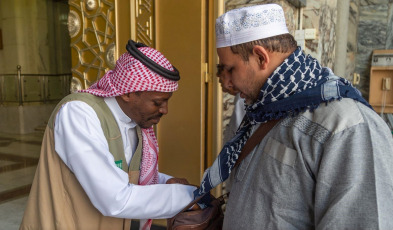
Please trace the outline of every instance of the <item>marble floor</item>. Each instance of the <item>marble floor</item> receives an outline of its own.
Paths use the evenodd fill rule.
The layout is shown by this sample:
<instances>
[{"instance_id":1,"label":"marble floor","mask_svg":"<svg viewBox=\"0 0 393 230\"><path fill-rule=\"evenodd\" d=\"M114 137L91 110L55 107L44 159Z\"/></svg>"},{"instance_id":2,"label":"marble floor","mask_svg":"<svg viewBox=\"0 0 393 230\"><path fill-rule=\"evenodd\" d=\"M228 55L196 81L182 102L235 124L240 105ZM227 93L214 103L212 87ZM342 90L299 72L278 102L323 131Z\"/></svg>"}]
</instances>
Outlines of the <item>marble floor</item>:
<instances>
[{"instance_id":1,"label":"marble floor","mask_svg":"<svg viewBox=\"0 0 393 230\"><path fill-rule=\"evenodd\" d=\"M38 160L43 132L37 132L32 134L22 135L17 135L0 133L0 225L2 229L13 230L19 229L19 227L23 214L33 178Z\"/></svg>"},{"instance_id":2,"label":"marble floor","mask_svg":"<svg viewBox=\"0 0 393 230\"><path fill-rule=\"evenodd\" d=\"M34 176L39 157L43 132L30 133L32 134L19 135L0 133L0 229L13 230L18 230L22 219L28 196ZM153 222L152 230L160 230L167 229L162 225L166 224L162 220L158 220ZM133 221L131 230L138 229L139 222Z\"/></svg>"}]
</instances>

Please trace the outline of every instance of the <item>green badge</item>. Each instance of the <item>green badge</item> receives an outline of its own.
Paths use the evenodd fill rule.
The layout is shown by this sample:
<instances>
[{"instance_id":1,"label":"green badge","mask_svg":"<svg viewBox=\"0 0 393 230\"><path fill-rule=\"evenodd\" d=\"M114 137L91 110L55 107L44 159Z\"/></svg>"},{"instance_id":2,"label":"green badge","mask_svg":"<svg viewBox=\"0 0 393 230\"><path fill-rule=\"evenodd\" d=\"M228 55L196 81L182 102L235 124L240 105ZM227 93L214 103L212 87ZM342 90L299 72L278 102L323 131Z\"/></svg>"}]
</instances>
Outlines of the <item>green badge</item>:
<instances>
[{"instance_id":1,"label":"green badge","mask_svg":"<svg viewBox=\"0 0 393 230\"><path fill-rule=\"evenodd\" d=\"M117 160L119 161L115 161L116 166L121 169L122 169L122 160Z\"/></svg>"}]
</instances>

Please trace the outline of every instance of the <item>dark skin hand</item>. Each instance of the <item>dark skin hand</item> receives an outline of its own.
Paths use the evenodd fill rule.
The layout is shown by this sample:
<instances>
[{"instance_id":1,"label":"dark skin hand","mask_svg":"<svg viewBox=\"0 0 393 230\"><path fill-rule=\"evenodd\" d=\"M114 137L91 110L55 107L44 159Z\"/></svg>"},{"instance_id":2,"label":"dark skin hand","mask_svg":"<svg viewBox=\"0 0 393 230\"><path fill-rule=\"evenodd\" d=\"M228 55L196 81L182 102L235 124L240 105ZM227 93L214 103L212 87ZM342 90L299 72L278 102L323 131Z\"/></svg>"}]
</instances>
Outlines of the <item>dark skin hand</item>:
<instances>
[{"instance_id":1,"label":"dark skin hand","mask_svg":"<svg viewBox=\"0 0 393 230\"><path fill-rule=\"evenodd\" d=\"M187 179L183 178L172 178L168 180L167 180L166 184L173 184L175 183L180 184L189 185L189 183Z\"/></svg>"},{"instance_id":2,"label":"dark skin hand","mask_svg":"<svg viewBox=\"0 0 393 230\"><path fill-rule=\"evenodd\" d=\"M180 184L189 185L189 183L187 179L183 178L172 178L167 180L166 184ZM189 210L198 210L201 208L197 205L195 205Z\"/></svg>"}]
</instances>

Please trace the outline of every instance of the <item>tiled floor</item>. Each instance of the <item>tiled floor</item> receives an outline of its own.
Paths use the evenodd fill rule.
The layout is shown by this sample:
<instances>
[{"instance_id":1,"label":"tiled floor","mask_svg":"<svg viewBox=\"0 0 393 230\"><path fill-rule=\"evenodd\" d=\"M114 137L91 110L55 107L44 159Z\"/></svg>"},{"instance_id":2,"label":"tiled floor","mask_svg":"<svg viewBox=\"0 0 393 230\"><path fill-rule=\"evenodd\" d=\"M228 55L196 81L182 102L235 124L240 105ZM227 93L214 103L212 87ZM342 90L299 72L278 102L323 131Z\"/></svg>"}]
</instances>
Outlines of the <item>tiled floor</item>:
<instances>
[{"instance_id":1,"label":"tiled floor","mask_svg":"<svg viewBox=\"0 0 393 230\"><path fill-rule=\"evenodd\" d=\"M39 152L41 147L41 142L43 133L38 132L26 135L13 135L0 133L0 221L1 229L14 230L18 230L23 215L28 195L34 175L39 156Z\"/></svg>"},{"instance_id":2,"label":"tiled floor","mask_svg":"<svg viewBox=\"0 0 393 230\"><path fill-rule=\"evenodd\" d=\"M43 134L42 131L30 134L22 135L16 135L0 133L0 229L13 230L18 230L22 219L27 200L28 195L35 172L39 156ZM162 230L167 228L161 226L166 222L162 220L155 220L156 224L152 226L151 230ZM139 223L134 220L131 230L137 230Z\"/></svg>"}]
</instances>

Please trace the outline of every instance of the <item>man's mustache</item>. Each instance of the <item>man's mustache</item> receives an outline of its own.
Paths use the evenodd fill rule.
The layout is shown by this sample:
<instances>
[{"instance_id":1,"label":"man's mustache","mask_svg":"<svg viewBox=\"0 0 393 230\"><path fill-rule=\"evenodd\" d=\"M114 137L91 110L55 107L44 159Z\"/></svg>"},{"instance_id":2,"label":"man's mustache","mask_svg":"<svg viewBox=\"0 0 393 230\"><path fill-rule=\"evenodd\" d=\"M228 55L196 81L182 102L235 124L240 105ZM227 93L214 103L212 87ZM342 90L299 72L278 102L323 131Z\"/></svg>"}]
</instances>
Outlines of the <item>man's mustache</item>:
<instances>
[{"instance_id":1,"label":"man's mustache","mask_svg":"<svg viewBox=\"0 0 393 230\"><path fill-rule=\"evenodd\" d=\"M161 118L164 114L161 113L155 116L150 118L150 120L153 119Z\"/></svg>"}]
</instances>

